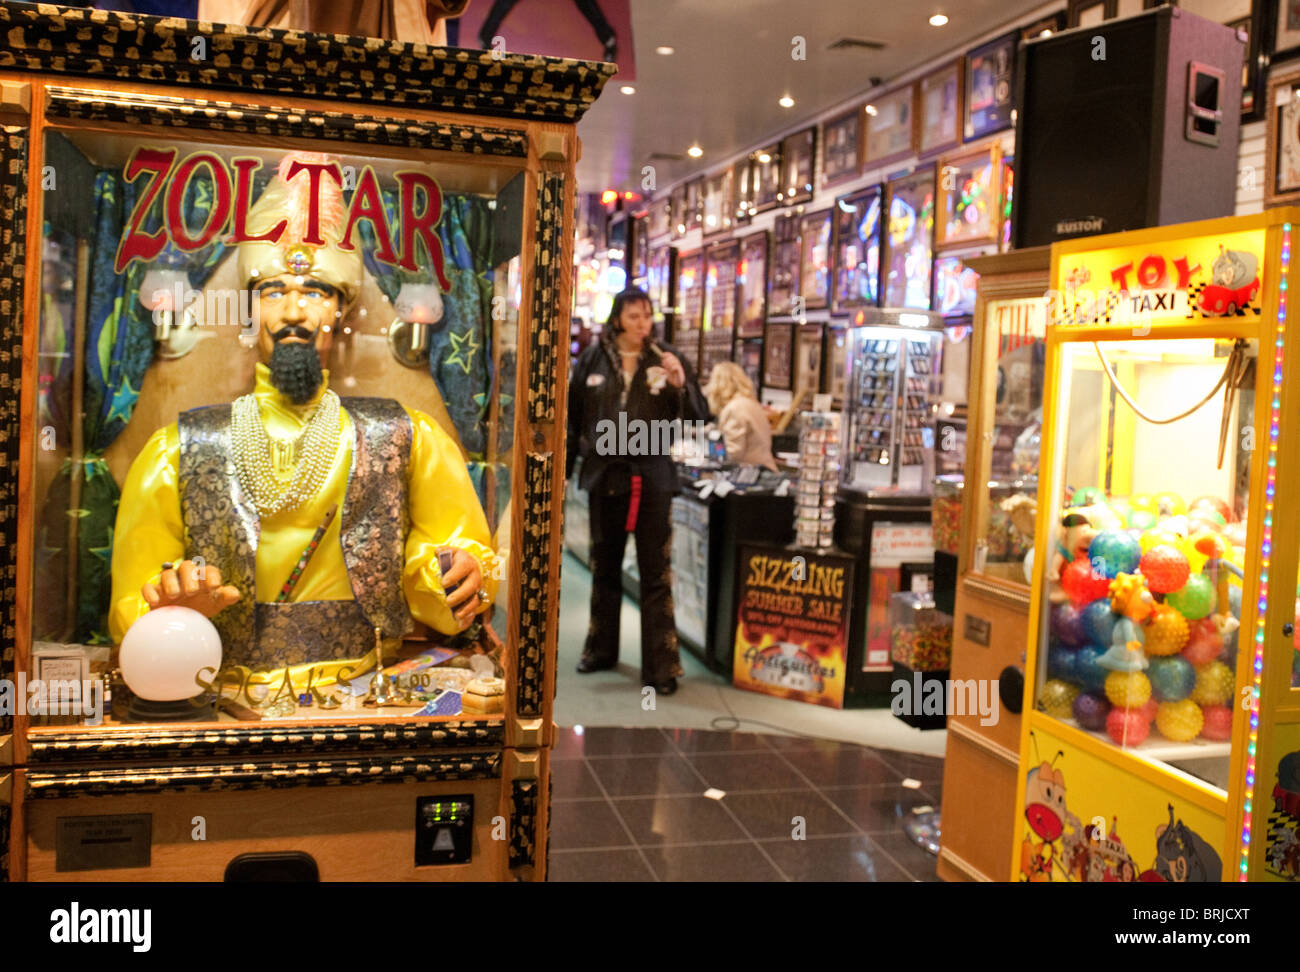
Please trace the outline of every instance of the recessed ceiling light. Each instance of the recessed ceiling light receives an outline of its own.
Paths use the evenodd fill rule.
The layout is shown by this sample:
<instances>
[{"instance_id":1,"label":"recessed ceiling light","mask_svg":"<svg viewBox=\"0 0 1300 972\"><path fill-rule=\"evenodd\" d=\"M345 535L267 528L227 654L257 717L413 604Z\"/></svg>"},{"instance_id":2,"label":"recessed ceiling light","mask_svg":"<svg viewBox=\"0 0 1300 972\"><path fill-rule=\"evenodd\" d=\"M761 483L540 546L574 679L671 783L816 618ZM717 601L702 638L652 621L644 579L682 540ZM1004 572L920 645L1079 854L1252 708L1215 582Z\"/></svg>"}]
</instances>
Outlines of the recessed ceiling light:
<instances>
[{"instance_id":1,"label":"recessed ceiling light","mask_svg":"<svg viewBox=\"0 0 1300 972\"><path fill-rule=\"evenodd\" d=\"M635 87L631 85L623 85L620 89L621 93L625 95L630 95L635 93Z\"/></svg>"},{"instance_id":2,"label":"recessed ceiling light","mask_svg":"<svg viewBox=\"0 0 1300 972\"><path fill-rule=\"evenodd\" d=\"M697 143L688 149L688 155L693 158L700 158L703 154L703 150Z\"/></svg>"},{"instance_id":3,"label":"recessed ceiling light","mask_svg":"<svg viewBox=\"0 0 1300 972\"><path fill-rule=\"evenodd\" d=\"M766 165L771 161L771 157L769 153L763 152L758 155L758 161L762 164Z\"/></svg>"},{"instance_id":4,"label":"recessed ceiling light","mask_svg":"<svg viewBox=\"0 0 1300 972\"><path fill-rule=\"evenodd\" d=\"M675 50L672 46L663 45L656 47L656 54L667 56L674 54Z\"/></svg>"},{"instance_id":5,"label":"recessed ceiling light","mask_svg":"<svg viewBox=\"0 0 1300 972\"><path fill-rule=\"evenodd\" d=\"M936 13L929 18L929 24L938 28L947 24L949 18L945 15L941 13Z\"/></svg>"},{"instance_id":6,"label":"recessed ceiling light","mask_svg":"<svg viewBox=\"0 0 1300 972\"><path fill-rule=\"evenodd\" d=\"M793 107L795 103L794 99L787 94L780 98L778 103L781 107L786 108Z\"/></svg>"},{"instance_id":7,"label":"recessed ceiling light","mask_svg":"<svg viewBox=\"0 0 1300 972\"><path fill-rule=\"evenodd\" d=\"M865 106L865 110L868 115L874 117L878 115L878 109L873 105L869 104Z\"/></svg>"}]
</instances>

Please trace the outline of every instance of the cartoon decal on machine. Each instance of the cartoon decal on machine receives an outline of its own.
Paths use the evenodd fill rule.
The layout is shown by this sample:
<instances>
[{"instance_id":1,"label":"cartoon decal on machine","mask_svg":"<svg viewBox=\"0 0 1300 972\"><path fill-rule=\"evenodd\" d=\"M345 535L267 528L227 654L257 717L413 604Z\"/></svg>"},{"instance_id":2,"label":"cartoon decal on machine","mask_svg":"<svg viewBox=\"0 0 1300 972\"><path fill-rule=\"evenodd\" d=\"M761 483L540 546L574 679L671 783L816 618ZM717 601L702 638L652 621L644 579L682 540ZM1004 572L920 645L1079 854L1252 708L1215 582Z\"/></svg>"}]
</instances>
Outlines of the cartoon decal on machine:
<instances>
[{"instance_id":1,"label":"cartoon decal on machine","mask_svg":"<svg viewBox=\"0 0 1300 972\"><path fill-rule=\"evenodd\" d=\"M1202 289L1196 305L1206 314L1226 316L1234 316L1249 306L1259 292L1258 258L1255 254L1244 251L1229 250L1220 245L1220 252L1211 269L1211 282Z\"/></svg>"},{"instance_id":2,"label":"cartoon decal on machine","mask_svg":"<svg viewBox=\"0 0 1300 972\"><path fill-rule=\"evenodd\" d=\"M1155 827L1155 860L1150 868L1141 870L1118 834L1118 816L1112 816L1108 833L1104 831L1104 818L1094 818L1087 826L1067 808L1064 772L1053 764L1065 754L1060 749L1050 762L1045 761L1027 773L1024 807L1028 828L1021 845L1019 881L1024 882L1074 882L1105 883L1218 882L1221 874L1221 858L1208 842L1177 817L1172 803L1168 803L1168 821ZM1300 752L1294 755L1300 769Z\"/></svg>"},{"instance_id":3,"label":"cartoon decal on machine","mask_svg":"<svg viewBox=\"0 0 1300 972\"><path fill-rule=\"evenodd\" d=\"M1276 784L1273 791L1274 808L1268 819L1268 829L1266 851L1266 871L1272 875L1291 881L1300 880L1300 750L1286 754L1279 760Z\"/></svg>"}]
</instances>

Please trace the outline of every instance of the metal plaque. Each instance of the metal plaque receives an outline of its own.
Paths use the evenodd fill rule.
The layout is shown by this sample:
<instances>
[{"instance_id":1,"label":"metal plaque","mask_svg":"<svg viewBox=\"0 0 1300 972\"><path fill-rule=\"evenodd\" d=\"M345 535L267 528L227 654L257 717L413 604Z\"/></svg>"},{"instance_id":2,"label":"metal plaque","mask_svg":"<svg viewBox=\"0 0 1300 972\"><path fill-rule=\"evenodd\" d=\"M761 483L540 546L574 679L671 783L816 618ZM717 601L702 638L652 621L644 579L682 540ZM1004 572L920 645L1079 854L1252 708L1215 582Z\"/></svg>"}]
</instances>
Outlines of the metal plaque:
<instances>
[{"instance_id":1,"label":"metal plaque","mask_svg":"<svg viewBox=\"0 0 1300 972\"><path fill-rule=\"evenodd\" d=\"M964 637L977 644L987 647L990 642L991 623L987 620L967 613L964 617Z\"/></svg>"},{"instance_id":2,"label":"metal plaque","mask_svg":"<svg viewBox=\"0 0 1300 972\"><path fill-rule=\"evenodd\" d=\"M143 867L150 866L152 814L129 814L62 817L57 820L56 843L56 872Z\"/></svg>"}]
</instances>

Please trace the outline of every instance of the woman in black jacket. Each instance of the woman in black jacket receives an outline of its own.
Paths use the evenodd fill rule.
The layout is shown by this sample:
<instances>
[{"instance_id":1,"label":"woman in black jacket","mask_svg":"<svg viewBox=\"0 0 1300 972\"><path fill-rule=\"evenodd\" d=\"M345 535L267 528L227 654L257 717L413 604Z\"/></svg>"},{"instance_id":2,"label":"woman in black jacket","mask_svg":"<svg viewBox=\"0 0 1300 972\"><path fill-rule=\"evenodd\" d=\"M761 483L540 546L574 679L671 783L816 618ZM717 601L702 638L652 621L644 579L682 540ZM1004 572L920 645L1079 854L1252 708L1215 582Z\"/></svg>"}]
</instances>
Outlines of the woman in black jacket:
<instances>
[{"instance_id":1,"label":"woman in black jacket","mask_svg":"<svg viewBox=\"0 0 1300 972\"><path fill-rule=\"evenodd\" d=\"M682 674L674 619L671 586L671 501L678 488L676 468L666 449L666 422L707 420L708 410L692 371L669 346L653 339L652 305L646 292L632 288L617 295L600 339L580 353L570 376L566 460L566 472L571 476L576 458L584 458L578 485L589 493L592 566L591 621L578 672L586 673L618 665L622 561L628 533L635 535L641 590L642 648L642 683L667 696L676 690L676 677Z\"/></svg>"}]
</instances>

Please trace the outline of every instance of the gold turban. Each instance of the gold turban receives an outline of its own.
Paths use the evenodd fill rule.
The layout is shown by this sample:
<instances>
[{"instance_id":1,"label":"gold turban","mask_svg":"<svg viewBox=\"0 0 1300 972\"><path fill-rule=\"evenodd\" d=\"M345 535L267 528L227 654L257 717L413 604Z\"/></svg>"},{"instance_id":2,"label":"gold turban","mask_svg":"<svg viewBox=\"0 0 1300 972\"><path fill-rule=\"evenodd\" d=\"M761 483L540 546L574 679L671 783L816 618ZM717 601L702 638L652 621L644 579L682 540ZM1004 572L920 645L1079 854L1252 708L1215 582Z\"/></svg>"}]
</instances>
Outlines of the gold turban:
<instances>
[{"instance_id":1,"label":"gold turban","mask_svg":"<svg viewBox=\"0 0 1300 972\"><path fill-rule=\"evenodd\" d=\"M343 307L350 304L358 293L363 277L362 249L343 250L339 246L345 223L345 208L340 185L327 173L320 172L316 207L323 246L303 242L309 230L308 219L311 208L311 172L301 168L290 180L287 173L295 162L322 163L332 161L322 153L288 153L281 161L276 174L248 213L245 232L252 236L267 235L283 220L288 223L277 241L253 241L238 244L238 269L241 282L250 287L262 280L285 274L311 277L341 291Z\"/></svg>"}]
</instances>

